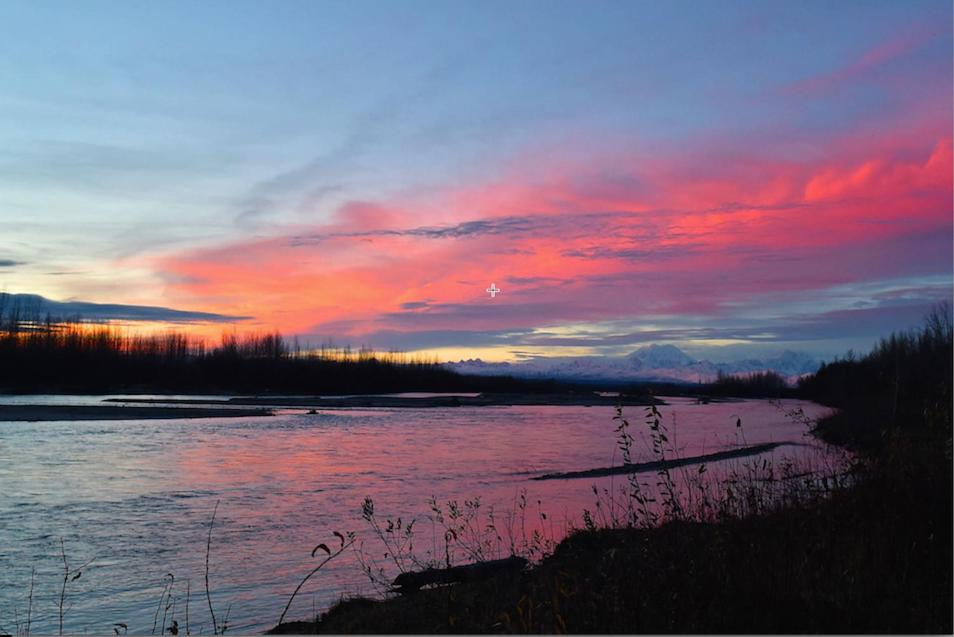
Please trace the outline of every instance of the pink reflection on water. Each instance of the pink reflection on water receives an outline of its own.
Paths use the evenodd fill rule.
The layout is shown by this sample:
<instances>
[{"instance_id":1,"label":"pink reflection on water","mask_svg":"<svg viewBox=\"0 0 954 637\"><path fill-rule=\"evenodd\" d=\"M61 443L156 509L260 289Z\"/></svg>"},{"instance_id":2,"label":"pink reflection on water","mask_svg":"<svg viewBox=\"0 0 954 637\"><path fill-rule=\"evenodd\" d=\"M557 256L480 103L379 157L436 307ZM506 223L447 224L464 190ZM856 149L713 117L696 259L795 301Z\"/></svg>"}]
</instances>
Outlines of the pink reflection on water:
<instances>
[{"instance_id":1,"label":"pink reflection on water","mask_svg":"<svg viewBox=\"0 0 954 637\"><path fill-rule=\"evenodd\" d=\"M416 549L424 559L443 552L440 529L428 518L430 497L443 504L480 497L482 517L493 506L503 540L496 550L508 553L511 535L517 544L537 532L557 542L571 525L580 525L583 508L594 509L595 492L625 485L626 477L536 482L528 479L535 475L620 464L610 407L561 407L329 410L313 416L294 410L269 419L84 423L40 423L0 431L0 451L16 459L17 471L0 472L6 491L0 495L0 512L7 521L15 568L0 576L0 608L11 604L6 591L18 591L32 564L38 564L38 583L55 578L56 566L49 545L53 538L64 536L75 555L102 554L101 566L85 575L70 615L74 630L108 631L112 621L124 621L132 632L149 632L164 573L173 572L181 582L192 579L193 623L209 622L198 597L209 517L216 501L220 502L212 549L213 601L219 608L232 604L230 621L235 630L261 630L273 624L297 581L314 564L309 552L319 542L335 542L331 532L358 531L368 556L387 564L361 516L361 502L370 495L379 518L416 519ZM764 455L779 464L785 458L814 458L825 450L807 436L805 426L786 417L782 410L764 401L701 405L675 398L660 410L680 456L700 455L742 444L781 441L798 443ZM373 592L351 551L329 565L296 600L288 617L302 617L333 602L340 594ZM635 437L635 461L648 459L642 408L626 408ZM815 418L826 410L816 405L789 402ZM525 493L526 512L507 521Z\"/></svg>"}]
</instances>

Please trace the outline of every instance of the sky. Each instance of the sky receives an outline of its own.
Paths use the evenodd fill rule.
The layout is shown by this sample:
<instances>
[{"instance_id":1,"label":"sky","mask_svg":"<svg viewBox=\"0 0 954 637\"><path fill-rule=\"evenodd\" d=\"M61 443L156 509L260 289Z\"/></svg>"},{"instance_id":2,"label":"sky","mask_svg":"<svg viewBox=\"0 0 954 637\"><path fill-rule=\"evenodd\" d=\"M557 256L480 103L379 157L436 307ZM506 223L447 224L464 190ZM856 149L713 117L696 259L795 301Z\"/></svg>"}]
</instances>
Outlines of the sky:
<instances>
[{"instance_id":1,"label":"sky","mask_svg":"<svg viewBox=\"0 0 954 637\"><path fill-rule=\"evenodd\" d=\"M826 357L866 348L892 330L914 327L933 304L952 297L952 11L951 2L598 2L411 2L11 2L0 9L0 283L0 291L41 296L99 319L206 334L275 330L312 341L434 354L443 359L516 360L541 356L621 355L648 343L673 343L695 356L723 360L790 349ZM503 291L493 299L484 291L492 282Z\"/></svg>"}]
</instances>

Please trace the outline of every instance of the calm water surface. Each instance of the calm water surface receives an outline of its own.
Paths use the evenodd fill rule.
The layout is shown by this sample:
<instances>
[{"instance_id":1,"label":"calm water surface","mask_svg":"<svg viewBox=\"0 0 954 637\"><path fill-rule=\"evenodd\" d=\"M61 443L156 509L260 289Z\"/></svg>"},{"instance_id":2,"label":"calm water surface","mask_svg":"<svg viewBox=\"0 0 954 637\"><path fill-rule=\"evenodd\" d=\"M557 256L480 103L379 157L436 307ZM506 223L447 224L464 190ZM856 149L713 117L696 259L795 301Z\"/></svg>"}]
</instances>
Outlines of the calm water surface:
<instances>
[{"instance_id":1,"label":"calm water surface","mask_svg":"<svg viewBox=\"0 0 954 637\"><path fill-rule=\"evenodd\" d=\"M211 587L219 621L229 607L230 632L261 632L274 624L296 583L316 563L309 555L316 543L333 541L332 531L358 531L369 554L379 554L360 515L364 496L372 496L379 516L417 517L420 531L430 540L427 498L464 500L476 496L502 513L524 488L537 522L542 509L551 525L544 531L559 540L567 524L578 524L583 507L594 508L593 486L610 486L612 479L533 482L528 477L541 473L586 469L618 463L612 407L517 407L325 410L310 416L303 410L282 410L273 418L80 422L0 422L0 629L15 634L14 608L24 620L31 569L36 568L33 633L57 631L57 599L62 578L61 537L72 565L97 558L69 588L68 632L112 633L113 623L128 623L130 633L150 633L167 572L175 575L176 617L183 626L187 579L191 588L190 621L193 634L212 632L203 583L206 535L213 506L219 502L212 547ZM792 456L828 453L800 425L767 401L698 405L687 399L670 399L661 410L681 455L692 456L743 444L734 422L741 416L746 444L774 441L796 442L768 454L776 461ZM350 551L319 573L299 595L288 617L302 618L329 605L342 594L370 593L369 585ZM98 403L103 397L6 397L0 402L80 404ZM648 457L640 438L643 408L629 407L638 455ZM815 418L826 410L816 405L788 400L786 408L800 407Z\"/></svg>"}]
</instances>

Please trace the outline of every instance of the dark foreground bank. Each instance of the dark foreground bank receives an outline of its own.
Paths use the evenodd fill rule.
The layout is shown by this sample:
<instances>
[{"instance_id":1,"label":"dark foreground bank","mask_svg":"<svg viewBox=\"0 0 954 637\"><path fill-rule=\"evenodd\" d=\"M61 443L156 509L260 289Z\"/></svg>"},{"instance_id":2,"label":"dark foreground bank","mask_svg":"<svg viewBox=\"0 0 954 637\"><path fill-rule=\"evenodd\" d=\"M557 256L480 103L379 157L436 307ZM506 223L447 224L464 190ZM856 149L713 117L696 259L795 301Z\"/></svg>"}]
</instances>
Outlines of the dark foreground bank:
<instances>
[{"instance_id":1,"label":"dark foreground bank","mask_svg":"<svg viewBox=\"0 0 954 637\"><path fill-rule=\"evenodd\" d=\"M434 588L381 601L354 599L342 601L313 621L281 624L273 633L569 632L574 633L950 633L952 629L951 461L949 455L923 440L897 439L885 456L856 475L856 484L807 503L762 515L710 524L673 521L658 528L579 531L559 544L554 553L534 568L484 581Z\"/></svg>"}]
</instances>

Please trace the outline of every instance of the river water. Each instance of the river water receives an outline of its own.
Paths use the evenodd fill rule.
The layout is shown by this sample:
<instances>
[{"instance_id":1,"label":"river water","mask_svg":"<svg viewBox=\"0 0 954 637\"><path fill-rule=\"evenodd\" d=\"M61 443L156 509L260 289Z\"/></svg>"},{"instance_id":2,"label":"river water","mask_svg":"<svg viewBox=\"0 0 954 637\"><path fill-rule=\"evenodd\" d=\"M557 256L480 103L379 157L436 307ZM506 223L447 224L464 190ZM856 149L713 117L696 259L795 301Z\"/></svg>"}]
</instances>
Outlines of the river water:
<instances>
[{"instance_id":1,"label":"river water","mask_svg":"<svg viewBox=\"0 0 954 637\"><path fill-rule=\"evenodd\" d=\"M415 551L441 554L442 530L428 519L430 497L440 502L480 498L483 514L493 504L499 521L527 506L507 524L504 543L537 530L545 540L559 541L569 526L579 526L584 507L594 511L594 489L616 488L626 477L531 482L532 475L619 465L612 407L522 406L412 409L281 410L272 418L58 422L0 422L0 632L14 633L25 624L32 571L35 576L32 610L32 633L56 633L63 571L61 541L71 568L94 560L66 590L65 632L113 633L114 624L127 624L129 634L159 633L163 615L184 627L187 600L192 634L213 632L204 585L206 544L212 510L218 504L211 545L209 588L219 624L228 613L229 632L260 632L275 624L293 588L318 561L310 553L319 542L337 548L335 532L355 531L365 559L386 566L384 551L361 516L363 499L371 496L378 518L416 519ZM798 407L811 419L827 411L817 405L788 400L781 406L758 400L700 405L676 397L660 408L672 444L681 456L691 456L765 442L792 442L763 456L771 462L838 455L808 436L806 422L784 414ZM304 586L288 614L298 620L325 608L341 596L374 592L352 547ZM650 459L642 408L628 407L635 460ZM95 404L103 397L6 397L0 403ZM169 604L159 601L170 577L175 577Z\"/></svg>"}]
</instances>

